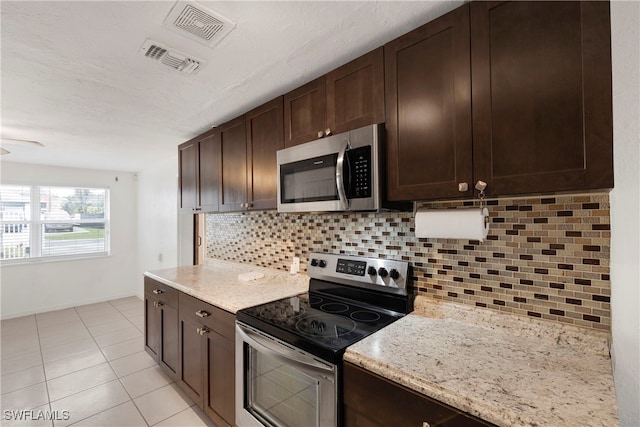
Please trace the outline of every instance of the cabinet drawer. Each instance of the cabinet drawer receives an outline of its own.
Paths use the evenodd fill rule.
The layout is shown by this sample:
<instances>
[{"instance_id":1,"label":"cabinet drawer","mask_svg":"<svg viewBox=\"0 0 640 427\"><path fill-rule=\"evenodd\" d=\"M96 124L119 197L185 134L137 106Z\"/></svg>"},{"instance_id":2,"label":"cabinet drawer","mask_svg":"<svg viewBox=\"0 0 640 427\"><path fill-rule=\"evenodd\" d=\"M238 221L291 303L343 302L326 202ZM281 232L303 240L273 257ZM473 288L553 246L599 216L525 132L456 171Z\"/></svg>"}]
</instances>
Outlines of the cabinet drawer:
<instances>
[{"instance_id":1,"label":"cabinet drawer","mask_svg":"<svg viewBox=\"0 0 640 427\"><path fill-rule=\"evenodd\" d=\"M235 316L232 314L212 305L183 293L179 294L179 310L181 318L191 319L195 320L201 324L208 327L222 336L235 342Z\"/></svg>"},{"instance_id":2,"label":"cabinet drawer","mask_svg":"<svg viewBox=\"0 0 640 427\"><path fill-rule=\"evenodd\" d=\"M144 292L155 300L171 307L178 308L178 297L179 291L167 285L145 276L144 279Z\"/></svg>"}]
</instances>

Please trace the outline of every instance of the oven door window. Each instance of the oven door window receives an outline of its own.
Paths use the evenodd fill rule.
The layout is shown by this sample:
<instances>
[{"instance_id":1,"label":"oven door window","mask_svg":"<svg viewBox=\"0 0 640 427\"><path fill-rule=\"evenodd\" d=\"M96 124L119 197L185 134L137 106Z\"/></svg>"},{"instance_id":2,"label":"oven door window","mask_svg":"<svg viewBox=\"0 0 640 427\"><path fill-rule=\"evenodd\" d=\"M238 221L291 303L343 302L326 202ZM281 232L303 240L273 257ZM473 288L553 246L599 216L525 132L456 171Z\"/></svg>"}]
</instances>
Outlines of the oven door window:
<instances>
[{"instance_id":1,"label":"oven door window","mask_svg":"<svg viewBox=\"0 0 640 427\"><path fill-rule=\"evenodd\" d=\"M284 164L280 166L281 203L288 203L311 202L339 200L336 182L336 167L338 155L336 153L301 161Z\"/></svg>"},{"instance_id":2,"label":"oven door window","mask_svg":"<svg viewBox=\"0 0 640 427\"><path fill-rule=\"evenodd\" d=\"M248 345L246 381L245 388L246 409L264 424L270 426L314 426L318 425L319 416L320 382L292 366L269 355L258 351Z\"/></svg>"}]
</instances>

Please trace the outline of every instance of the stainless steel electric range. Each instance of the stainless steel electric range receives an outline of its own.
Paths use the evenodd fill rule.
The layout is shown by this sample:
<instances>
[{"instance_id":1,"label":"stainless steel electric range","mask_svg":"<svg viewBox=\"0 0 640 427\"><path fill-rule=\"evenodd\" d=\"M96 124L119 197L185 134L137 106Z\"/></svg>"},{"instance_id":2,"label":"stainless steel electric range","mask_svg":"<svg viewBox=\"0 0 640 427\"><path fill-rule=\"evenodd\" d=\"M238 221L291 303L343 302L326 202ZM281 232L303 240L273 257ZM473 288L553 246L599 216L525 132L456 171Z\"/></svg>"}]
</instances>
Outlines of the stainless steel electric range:
<instances>
[{"instance_id":1,"label":"stainless steel electric range","mask_svg":"<svg viewBox=\"0 0 640 427\"><path fill-rule=\"evenodd\" d=\"M310 252L307 271L310 278L309 291L300 295L271 302L239 311L236 326L236 421L239 426L338 426L342 424L341 403L342 357L347 347L409 313L412 309L412 296L408 290L410 275L408 262Z\"/></svg>"}]
</instances>

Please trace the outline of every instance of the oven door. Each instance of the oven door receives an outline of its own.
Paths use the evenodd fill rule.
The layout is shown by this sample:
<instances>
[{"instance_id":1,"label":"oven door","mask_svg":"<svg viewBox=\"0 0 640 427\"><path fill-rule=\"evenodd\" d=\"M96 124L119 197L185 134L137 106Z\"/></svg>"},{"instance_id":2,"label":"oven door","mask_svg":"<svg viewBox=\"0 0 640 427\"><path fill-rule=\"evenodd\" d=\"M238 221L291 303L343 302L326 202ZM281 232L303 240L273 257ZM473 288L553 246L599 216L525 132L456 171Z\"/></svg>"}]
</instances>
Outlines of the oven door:
<instances>
[{"instance_id":1,"label":"oven door","mask_svg":"<svg viewBox=\"0 0 640 427\"><path fill-rule=\"evenodd\" d=\"M236 327L236 422L238 426L246 427L255 426L337 426L337 371L336 366L320 360L249 326L237 322Z\"/></svg>"}]
</instances>

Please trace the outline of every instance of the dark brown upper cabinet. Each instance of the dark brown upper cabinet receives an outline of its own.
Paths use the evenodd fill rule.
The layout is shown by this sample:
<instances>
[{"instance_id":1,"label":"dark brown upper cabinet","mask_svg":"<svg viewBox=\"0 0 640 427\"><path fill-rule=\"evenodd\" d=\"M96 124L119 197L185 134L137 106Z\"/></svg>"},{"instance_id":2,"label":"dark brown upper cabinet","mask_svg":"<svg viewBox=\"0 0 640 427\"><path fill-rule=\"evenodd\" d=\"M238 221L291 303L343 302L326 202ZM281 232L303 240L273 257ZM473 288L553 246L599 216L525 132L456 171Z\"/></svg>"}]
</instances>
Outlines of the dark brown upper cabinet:
<instances>
[{"instance_id":1,"label":"dark brown upper cabinet","mask_svg":"<svg viewBox=\"0 0 640 427\"><path fill-rule=\"evenodd\" d=\"M465 5L391 42L384 46L385 65L386 115L387 141L387 195L389 200L412 200L444 198L472 195L471 83L470 72L469 6Z\"/></svg>"},{"instance_id":2,"label":"dark brown upper cabinet","mask_svg":"<svg viewBox=\"0 0 640 427\"><path fill-rule=\"evenodd\" d=\"M388 194L390 200L422 200L471 196L476 180L487 182L486 195L497 196L603 189L613 187L610 23L609 2L483 2L465 5L385 45L385 65L388 153Z\"/></svg>"},{"instance_id":3,"label":"dark brown upper cabinet","mask_svg":"<svg viewBox=\"0 0 640 427\"><path fill-rule=\"evenodd\" d=\"M296 89L284 95L285 146L290 147L317 139L321 137L326 128L326 94L325 79L324 76Z\"/></svg>"},{"instance_id":4,"label":"dark brown upper cabinet","mask_svg":"<svg viewBox=\"0 0 640 427\"><path fill-rule=\"evenodd\" d=\"M220 147L221 169L220 167L221 175L219 205L219 211L236 211L245 209L247 202L247 189L246 185L247 173L247 154L246 133L245 116L243 115L216 128L215 136Z\"/></svg>"},{"instance_id":5,"label":"dark brown upper cabinet","mask_svg":"<svg viewBox=\"0 0 640 427\"><path fill-rule=\"evenodd\" d=\"M613 187L611 56L611 36L609 2L471 2L471 32L474 165L475 177L489 183L485 193L493 195L600 189Z\"/></svg>"},{"instance_id":6,"label":"dark brown upper cabinet","mask_svg":"<svg viewBox=\"0 0 640 427\"><path fill-rule=\"evenodd\" d=\"M277 150L284 148L283 113L283 98L279 97L237 118L216 128L215 136L220 146L221 168L219 211L238 211L250 209L276 209L277 185Z\"/></svg>"},{"instance_id":7,"label":"dark brown upper cabinet","mask_svg":"<svg viewBox=\"0 0 640 427\"><path fill-rule=\"evenodd\" d=\"M384 57L383 48L381 47L340 67L326 75L326 87L327 127L332 133L336 134L373 124L385 122L384 99Z\"/></svg>"},{"instance_id":8,"label":"dark brown upper cabinet","mask_svg":"<svg viewBox=\"0 0 640 427\"><path fill-rule=\"evenodd\" d=\"M191 213L206 212L214 212L218 210L219 186L219 147L214 134L216 130L211 130L179 146L179 208L181 212Z\"/></svg>"},{"instance_id":9,"label":"dark brown upper cabinet","mask_svg":"<svg viewBox=\"0 0 640 427\"><path fill-rule=\"evenodd\" d=\"M283 97L279 97L251 111L246 114L247 174L247 201L249 209L275 209L277 205L277 159L276 152L284 147L283 102Z\"/></svg>"},{"instance_id":10,"label":"dark brown upper cabinet","mask_svg":"<svg viewBox=\"0 0 640 427\"><path fill-rule=\"evenodd\" d=\"M332 134L340 133L371 124L384 122L384 76L383 49L379 48L352 61L311 82L284 95L284 108L285 146L289 147L311 141Z\"/></svg>"}]
</instances>

